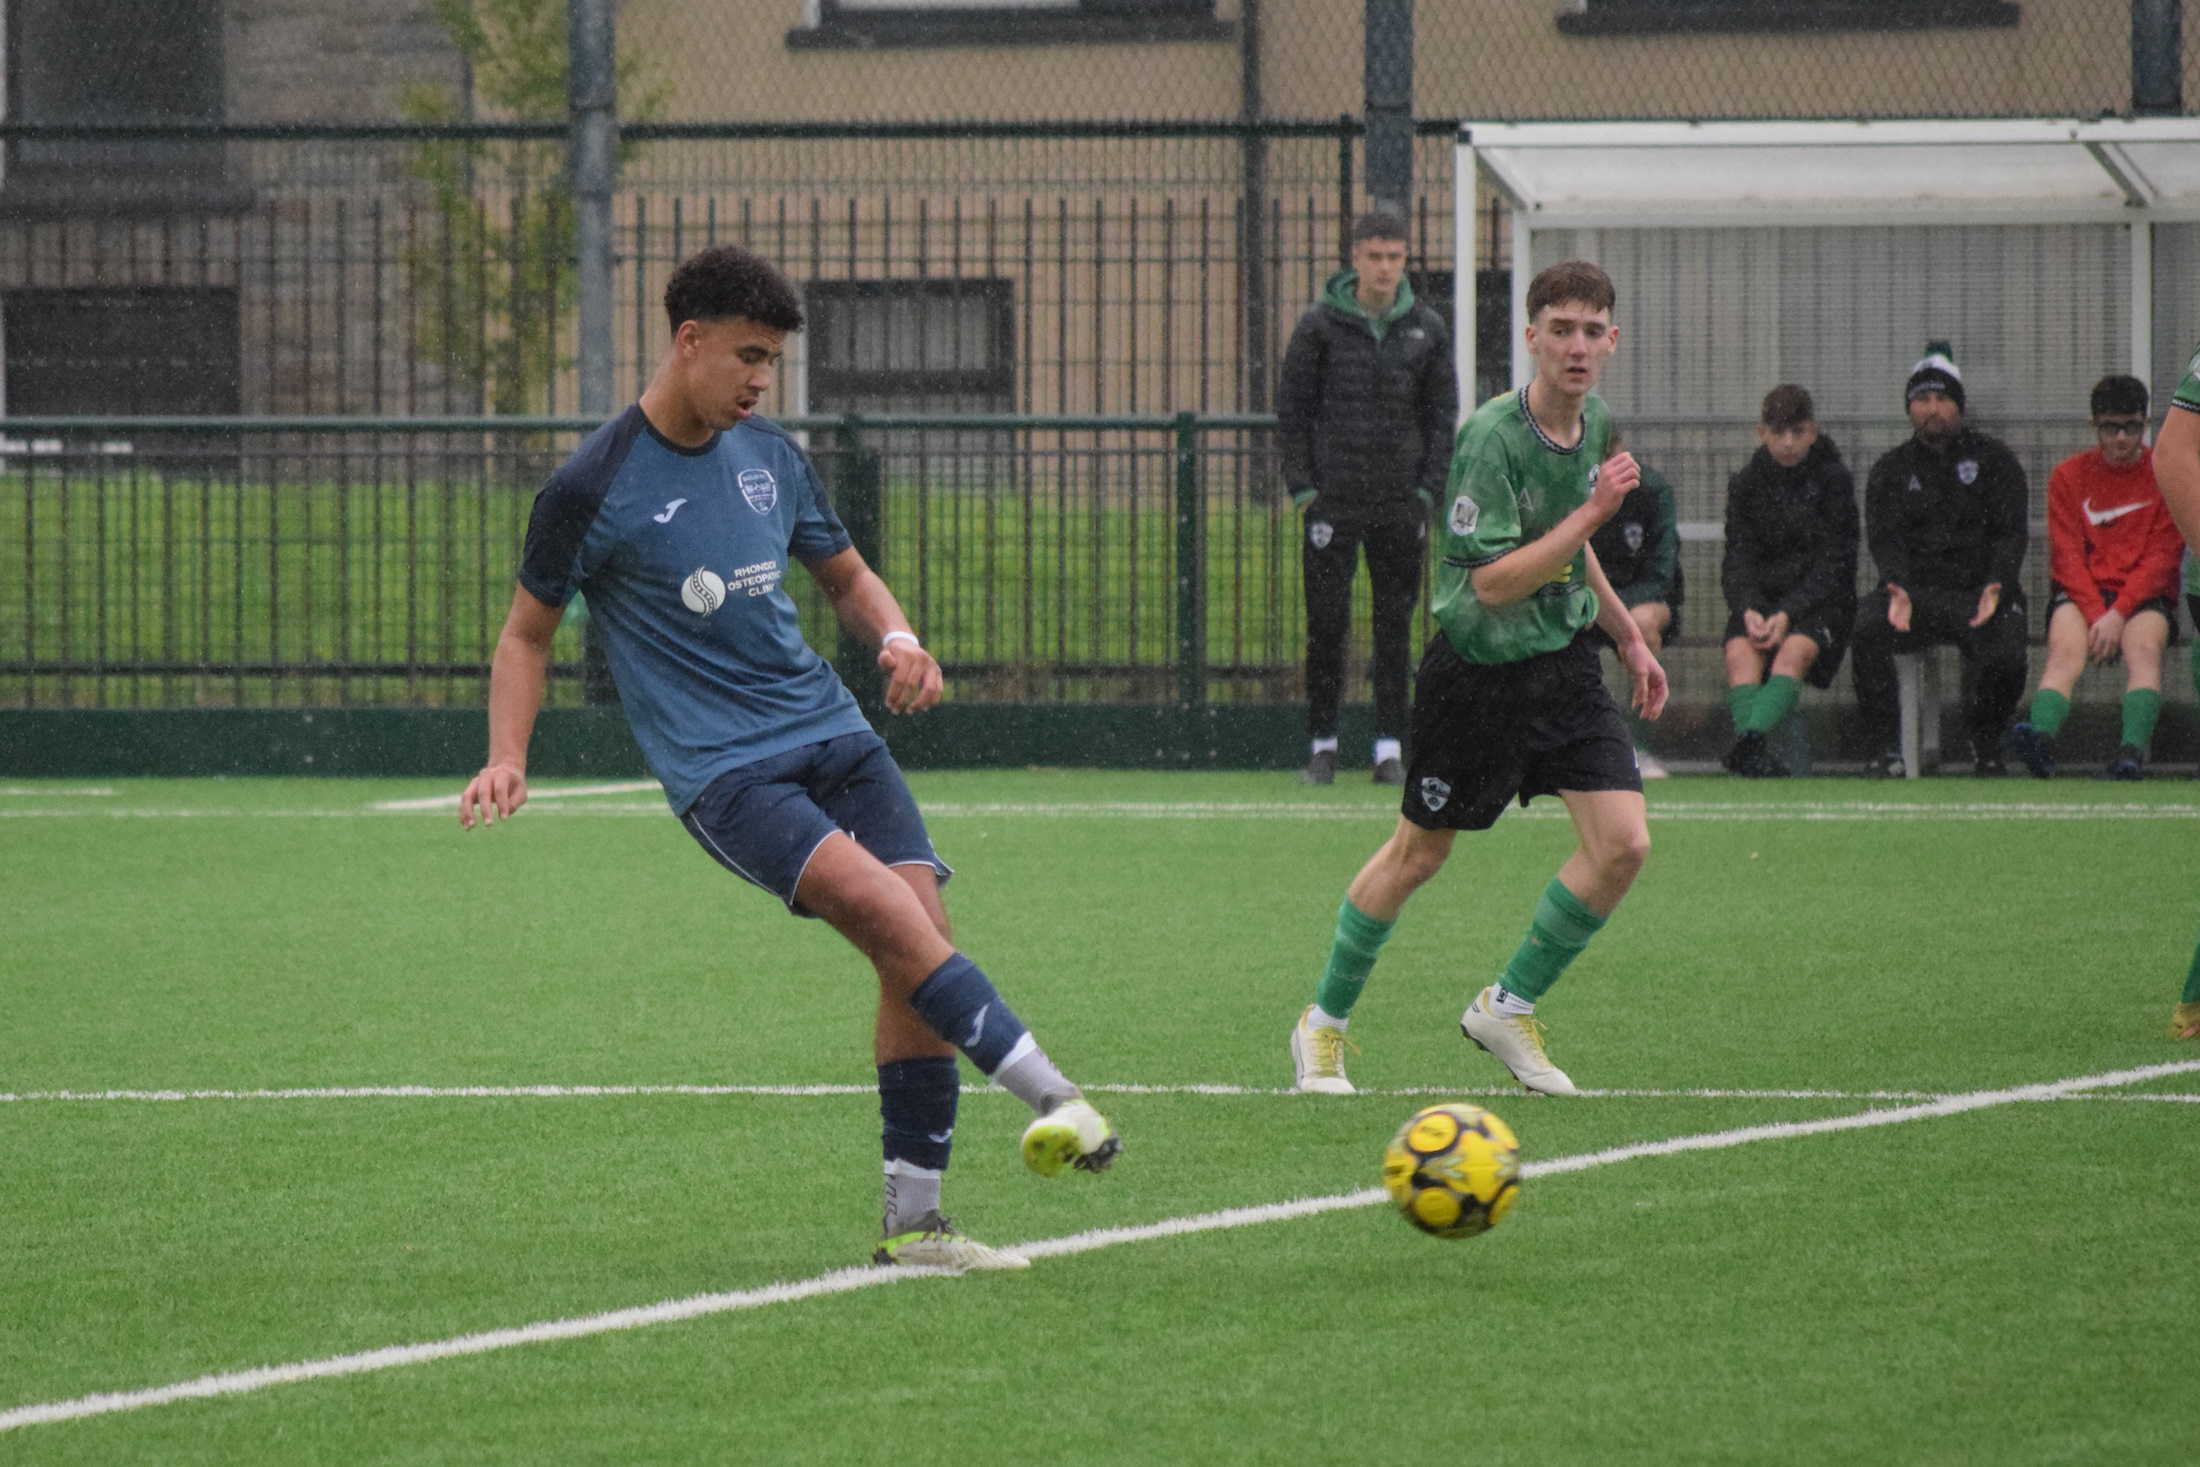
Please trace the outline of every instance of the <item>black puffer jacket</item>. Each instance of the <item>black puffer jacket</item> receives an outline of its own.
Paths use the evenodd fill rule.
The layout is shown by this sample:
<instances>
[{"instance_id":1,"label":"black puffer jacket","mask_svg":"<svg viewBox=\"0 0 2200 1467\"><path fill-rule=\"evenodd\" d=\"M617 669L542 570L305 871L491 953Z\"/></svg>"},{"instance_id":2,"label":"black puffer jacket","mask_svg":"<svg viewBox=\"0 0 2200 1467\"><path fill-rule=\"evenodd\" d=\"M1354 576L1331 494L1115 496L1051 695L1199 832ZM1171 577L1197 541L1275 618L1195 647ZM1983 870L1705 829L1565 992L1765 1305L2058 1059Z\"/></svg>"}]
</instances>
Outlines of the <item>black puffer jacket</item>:
<instances>
[{"instance_id":1,"label":"black puffer jacket","mask_svg":"<svg viewBox=\"0 0 2200 1467\"><path fill-rule=\"evenodd\" d=\"M1353 297L1354 271L1333 277L1323 298L1300 317L1284 357L1278 408L1281 454L1286 487L1297 497L1310 489L1320 496L1318 512L1329 517L1410 508L1421 513L1440 499L1448 476L1459 403L1449 333L1435 312L1410 298L1409 287L1401 284L1403 310L1378 328Z\"/></svg>"},{"instance_id":2,"label":"black puffer jacket","mask_svg":"<svg viewBox=\"0 0 2200 1467\"><path fill-rule=\"evenodd\" d=\"M1853 479L1831 437L1821 435L1800 465L1785 469L1762 446L1729 481L1722 574L1723 589L1731 614L1786 612L1793 627L1822 624L1846 630L1853 619L1858 558L1859 520Z\"/></svg>"}]
</instances>

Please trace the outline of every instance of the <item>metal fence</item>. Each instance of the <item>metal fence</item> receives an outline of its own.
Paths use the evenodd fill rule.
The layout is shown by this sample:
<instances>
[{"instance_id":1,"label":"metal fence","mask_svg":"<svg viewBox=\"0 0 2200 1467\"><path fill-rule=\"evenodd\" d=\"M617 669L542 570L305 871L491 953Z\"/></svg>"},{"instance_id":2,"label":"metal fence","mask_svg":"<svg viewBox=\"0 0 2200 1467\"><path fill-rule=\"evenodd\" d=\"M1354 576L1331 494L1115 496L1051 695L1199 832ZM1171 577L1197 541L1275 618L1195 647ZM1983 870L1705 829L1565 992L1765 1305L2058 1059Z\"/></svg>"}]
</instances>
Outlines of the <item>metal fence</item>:
<instances>
[{"instance_id":1,"label":"metal fence","mask_svg":"<svg viewBox=\"0 0 2200 1467\"><path fill-rule=\"evenodd\" d=\"M572 420L11 420L0 489L0 707L479 706L536 487L588 424ZM823 479L861 549L890 581L961 701L1277 701L1298 695L1303 634L1296 513L1268 493L1269 419L1178 417L804 420ZM552 705L611 696L592 674L584 605L561 628L552 666ZM807 577L789 580L812 644L836 654L838 629ZM839 658L853 684L875 673L868 652Z\"/></svg>"},{"instance_id":2,"label":"metal fence","mask_svg":"<svg viewBox=\"0 0 2200 1467\"><path fill-rule=\"evenodd\" d=\"M11 420L0 443L0 707L295 707L480 706L536 486L590 425L576 419ZM835 506L945 668L952 700L999 703L1294 702L1303 696L1304 615L1299 514L1272 492L1272 418L1188 413L1172 417L797 418ZM1629 447L1676 486L1687 599L1666 661L1680 705L1718 707L1724 688L1719 560L1726 480L1755 446L1745 420L1640 417L1628 422ZM2032 476L2034 540L2022 578L2037 619L2047 597L2044 498L2048 467L2082 443L2085 423L1984 423L2007 439ZM549 702L563 707L613 696L589 645L585 604L568 616L555 647ZM876 671L867 650L848 648L811 582L789 579L808 636L860 691ZM1890 418L1829 421L1859 480L1906 428ZM1348 661L1357 688L1370 650L1363 577ZM2115 697L2121 683L2105 673L2080 688L2084 697ZM2186 679L2168 679L2169 699L2187 701Z\"/></svg>"}]
</instances>

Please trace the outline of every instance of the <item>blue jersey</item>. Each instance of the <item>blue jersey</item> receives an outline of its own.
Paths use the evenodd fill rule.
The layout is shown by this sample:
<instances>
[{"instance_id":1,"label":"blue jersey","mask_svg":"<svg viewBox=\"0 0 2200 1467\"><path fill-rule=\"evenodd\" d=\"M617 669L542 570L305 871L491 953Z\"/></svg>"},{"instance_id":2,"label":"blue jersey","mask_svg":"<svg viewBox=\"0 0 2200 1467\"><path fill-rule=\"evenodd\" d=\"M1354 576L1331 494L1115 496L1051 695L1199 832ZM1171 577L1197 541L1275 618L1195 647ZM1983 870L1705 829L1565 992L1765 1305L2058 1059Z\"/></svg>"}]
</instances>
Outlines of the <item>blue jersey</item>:
<instances>
[{"instance_id":1,"label":"blue jersey","mask_svg":"<svg viewBox=\"0 0 2200 1467\"><path fill-rule=\"evenodd\" d=\"M712 780L729 770L870 726L832 667L803 641L795 605L783 586L790 555L815 562L850 548L850 538L821 495L808 456L777 426L752 417L697 448L681 448L656 433L637 403L588 437L538 494L530 519L518 582L552 607L582 592L603 635L619 696L638 743L676 812L684 812Z\"/></svg>"}]
</instances>

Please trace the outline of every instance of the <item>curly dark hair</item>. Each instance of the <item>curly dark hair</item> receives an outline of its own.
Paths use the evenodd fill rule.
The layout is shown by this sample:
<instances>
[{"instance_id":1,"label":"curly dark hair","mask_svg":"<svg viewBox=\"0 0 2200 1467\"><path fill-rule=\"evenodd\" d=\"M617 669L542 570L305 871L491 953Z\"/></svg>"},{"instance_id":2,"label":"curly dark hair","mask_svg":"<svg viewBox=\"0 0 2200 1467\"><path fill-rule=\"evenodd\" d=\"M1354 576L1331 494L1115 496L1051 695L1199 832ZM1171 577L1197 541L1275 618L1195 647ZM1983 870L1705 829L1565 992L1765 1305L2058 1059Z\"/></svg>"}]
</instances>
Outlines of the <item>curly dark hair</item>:
<instances>
[{"instance_id":1,"label":"curly dark hair","mask_svg":"<svg viewBox=\"0 0 2200 1467\"><path fill-rule=\"evenodd\" d=\"M1816 420L1813 398L1806 389L1796 384L1782 384L1768 391L1762 402L1760 421L1768 429L1775 432L1798 428Z\"/></svg>"},{"instance_id":2,"label":"curly dark hair","mask_svg":"<svg viewBox=\"0 0 2200 1467\"><path fill-rule=\"evenodd\" d=\"M801 331L805 323L799 295L787 278L773 263L753 252L731 244L709 247L677 266L668 282L663 299L671 330L675 332L684 321L744 318L779 332Z\"/></svg>"}]
</instances>

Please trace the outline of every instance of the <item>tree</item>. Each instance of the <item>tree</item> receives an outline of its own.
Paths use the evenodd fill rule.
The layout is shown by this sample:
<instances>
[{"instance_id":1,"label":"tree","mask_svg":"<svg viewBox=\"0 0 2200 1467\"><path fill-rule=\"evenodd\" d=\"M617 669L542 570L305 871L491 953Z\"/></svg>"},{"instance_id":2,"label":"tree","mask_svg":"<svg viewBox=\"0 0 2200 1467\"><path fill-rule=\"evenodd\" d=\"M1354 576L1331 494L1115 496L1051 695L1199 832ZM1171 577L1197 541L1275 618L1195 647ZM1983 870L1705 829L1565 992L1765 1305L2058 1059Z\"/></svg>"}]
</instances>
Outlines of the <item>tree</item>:
<instances>
[{"instance_id":1,"label":"tree","mask_svg":"<svg viewBox=\"0 0 2200 1467\"><path fill-rule=\"evenodd\" d=\"M408 233L404 248L423 359L446 367L454 391L471 394L479 406L498 416L550 410L553 383L573 362L559 342L576 306L574 214L564 141L436 140L418 145L407 171L426 186L433 228ZM567 116L567 0L428 0L465 64L467 79L456 91L430 82L414 87L402 101L407 120L432 124L468 121L562 122ZM620 116L642 120L660 115L671 91L636 58L622 55L618 64Z\"/></svg>"}]
</instances>

